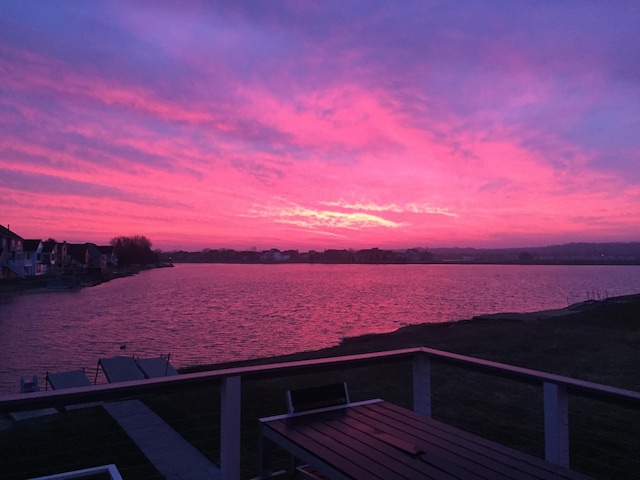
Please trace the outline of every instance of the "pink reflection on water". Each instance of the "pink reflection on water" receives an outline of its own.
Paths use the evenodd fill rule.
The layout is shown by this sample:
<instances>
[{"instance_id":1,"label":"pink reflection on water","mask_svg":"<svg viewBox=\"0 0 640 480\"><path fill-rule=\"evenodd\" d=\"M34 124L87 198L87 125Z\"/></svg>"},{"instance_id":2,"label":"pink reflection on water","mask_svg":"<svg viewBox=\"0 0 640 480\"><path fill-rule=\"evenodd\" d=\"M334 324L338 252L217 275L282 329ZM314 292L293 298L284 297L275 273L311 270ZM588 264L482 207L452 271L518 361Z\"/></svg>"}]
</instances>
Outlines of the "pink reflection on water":
<instances>
[{"instance_id":1,"label":"pink reflection on water","mask_svg":"<svg viewBox=\"0 0 640 480\"><path fill-rule=\"evenodd\" d=\"M32 376L84 367L92 380L99 358L123 355L150 357L171 353L172 364L177 367L284 354L336 345L344 337L391 331L408 324L466 319L479 314L506 311L530 311L560 307L586 299L587 290L617 295L640 291L640 267L622 267L387 265L305 265L179 265L175 268L150 271L80 291L25 295L0 305L0 392L15 392L19 375Z\"/></svg>"}]
</instances>

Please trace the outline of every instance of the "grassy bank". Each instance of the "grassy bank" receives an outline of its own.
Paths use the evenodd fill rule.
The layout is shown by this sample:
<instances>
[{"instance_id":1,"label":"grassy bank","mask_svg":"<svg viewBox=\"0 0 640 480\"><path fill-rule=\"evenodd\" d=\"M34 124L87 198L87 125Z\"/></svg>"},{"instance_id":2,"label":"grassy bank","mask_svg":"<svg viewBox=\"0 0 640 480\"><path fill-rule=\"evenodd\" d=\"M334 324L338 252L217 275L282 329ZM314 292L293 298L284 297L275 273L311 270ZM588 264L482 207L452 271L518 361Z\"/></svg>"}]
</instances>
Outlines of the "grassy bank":
<instances>
[{"instance_id":1,"label":"grassy bank","mask_svg":"<svg viewBox=\"0 0 640 480\"><path fill-rule=\"evenodd\" d=\"M425 346L640 391L640 294L582 305L578 308L562 312L527 314L509 314L446 324L408 326L390 334L365 336L346 340L340 345L329 349L243 363L265 363L387 350L411 346ZM12 425L0 432L0 449L5 459L12 459L12 471L0 468L0 478L24 478L50 468L50 459L42 454L43 447L56 449L74 469L114 462L124 466L125 478L157 478L156 473L121 431L106 418L101 408L83 412L67 412L43 421ZM543 445L541 389L435 364L433 370L433 412L438 419L541 456ZM411 407L411 362L405 362L347 369L310 378L299 376L266 380L243 381L242 428L243 479L255 474L257 443L257 418L285 411L284 393L288 388L343 380L348 382L353 400L380 397L406 407ZM570 402L571 458L573 467L599 478L640 479L640 464L636 459L640 444L640 414L635 411L578 399ZM214 460L219 459L219 386L213 386L144 398L146 402L180 433ZM103 437L102 431L113 432L113 437ZM222 366L197 367L198 371ZM83 445L94 445L92 449L81 450ZM281 466L288 466L284 455Z\"/></svg>"},{"instance_id":2,"label":"grassy bank","mask_svg":"<svg viewBox=\"0 0 640 480\"><path fill-rule=\"evenodd\" d=\"M424 346L485 359L634 390L640 390L640 316L640 294L590 302L585 302L566 309L541 312L489 315L467 320L444 323L410 325L390 333L359 336L345 339L340 345L324 349L256 360L184 368L180 372L185 373L249 364L268 363L372 352L419 346Z\"/></svg>"}]
</instances>

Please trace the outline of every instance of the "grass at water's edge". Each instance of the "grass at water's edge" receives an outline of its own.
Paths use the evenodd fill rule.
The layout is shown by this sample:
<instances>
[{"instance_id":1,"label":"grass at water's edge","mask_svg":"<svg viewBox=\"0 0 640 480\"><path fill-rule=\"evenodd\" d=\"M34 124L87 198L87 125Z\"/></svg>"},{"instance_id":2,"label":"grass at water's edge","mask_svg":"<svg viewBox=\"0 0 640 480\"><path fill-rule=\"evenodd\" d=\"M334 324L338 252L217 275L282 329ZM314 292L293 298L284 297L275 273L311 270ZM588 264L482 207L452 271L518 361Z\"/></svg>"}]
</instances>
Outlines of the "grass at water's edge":
<instances>
[{"instance_id":1,"label":"grass at water's edge","mask_svg":"<svg viewBox=\"0 0 640 480\"><path fill-rule=\"evenodd\" d=\"M409 326L391 334L366 336L347 340L334 348L244 363L264 363L360 353L416 346L425 346L640 391L640 294L601 302L591 308L560 317L537 320L534 314L529 321L488 319L433 325ZM81 412L65 412L47 419L16 424L0 432L0 479L15 479L59 471L66 464L81 468L115 462L127 479L158 478L158 474L115 423L100 408ZM436 418L495 440L543 456L541 389L434 364L433 369L433 410ZM411 409L411 361L348 369L311 378L302 376L265 380L245 380L242 389L242 479L255 475L257 457L257 418L285 412L284 391L303 385L347 381L354 401L378 396ZM640 413L577 399L571 401L571 458L573 467L599 478L640 479L640 465L635 457L640 445ZM215 386L150 397L144 400L180 433L215 461L219 458L219 386ZM283 455L281 467L288 467L288 459ZM4 468L10 458L11 471ZM200 370L222 366L196 367Z\"/></svg>"},{"instance_id":2,"label":"grass at water's edge","mask_svg":"<svg viewBox=\"0 0 640 480\"><path fill-rule=\"evenodd\" d=\"M640 390L640 345L640 294L592 302L585 302L583 306L568 310L568 314L556 317L514 313L512 318L507 314L446 323L410 325L391 333L367 335L345 339L340 345L324 349L266 358L210 365L200 365L179 369L182 374L244 365L271 363L337 356L423 346L595 382L633 390Z\"/></svg>"}]
</instances>

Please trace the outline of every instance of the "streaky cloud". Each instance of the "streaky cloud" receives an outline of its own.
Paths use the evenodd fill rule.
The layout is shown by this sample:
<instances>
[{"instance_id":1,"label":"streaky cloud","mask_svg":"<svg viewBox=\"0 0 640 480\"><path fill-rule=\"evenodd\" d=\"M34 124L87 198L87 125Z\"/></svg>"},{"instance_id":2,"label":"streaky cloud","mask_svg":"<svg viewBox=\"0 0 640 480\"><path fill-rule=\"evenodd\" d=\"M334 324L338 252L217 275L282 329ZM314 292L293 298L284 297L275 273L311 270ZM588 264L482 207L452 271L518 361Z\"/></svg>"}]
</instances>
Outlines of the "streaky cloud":
<instances>
[{"instance_id":1,"label":"streaky cloud","mask_svg":"<svg viewBox=\"0 0 640 480\"><path fill-rule=\"evenodd\" d=\"M253 2L176 1L81 3L35 0L28 2L5 2L0 9L0 188L6 204L1 221L34 238L73 228L77 235L143 228L160 248L181 242L200 247L227 242L272 248L267 242L284 241L305 248L358 245L495 244L531 241L637 240L640 221L640 82L640 11L633 2L580 2L404 1ZM56 205L54 218L45 205Z\"/></svg>"},{"instance_id":2,"label":"streaky cloud","mask_svg":"<svg viewBox=\"0 0 640 480\"><path fill-rule=\"evenodd\" d=\"M426 204L409 203L404 205L392 204L360 203L352 203L336 201L328 202L320 202L321 204L332 207L337 207L348 210L402 213L430 214L457 217L458 215L449 211L448 209L436 207Z\"/></svg>"},{"instance_id":3,"label":"streaky cloud","mask_svg":"<svg viewBox=\"0 0 640 480\"><path fill-rule=\"evenodd\" d=\"M383 218L375 215L364 213L348 213L336 211L315 209L293 204L279 206L275 205L256 205L251 214L262 217L266 217L277 223L284 223L296 225L308 228L331 228L356 230L381 227L395 229L402 227L403 224L389 220Z\"/></svg>"}]
</instances>

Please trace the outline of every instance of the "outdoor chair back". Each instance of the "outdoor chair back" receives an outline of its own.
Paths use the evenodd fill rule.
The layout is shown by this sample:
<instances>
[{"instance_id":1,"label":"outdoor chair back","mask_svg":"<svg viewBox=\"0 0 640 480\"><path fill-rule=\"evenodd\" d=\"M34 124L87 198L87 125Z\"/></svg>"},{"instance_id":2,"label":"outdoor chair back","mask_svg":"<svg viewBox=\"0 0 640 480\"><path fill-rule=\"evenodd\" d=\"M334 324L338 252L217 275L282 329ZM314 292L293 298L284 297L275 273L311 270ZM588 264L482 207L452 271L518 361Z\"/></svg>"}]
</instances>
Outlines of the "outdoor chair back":
<instances>
[{"instance_id":1,"label":"outdoor chair back","mask_svg":"<svg viewBox=\"0 0 640 480\"><path fill-rule=\"evenodd\" d=\"M350 402L348 390L346 382L317 386L287 391L287 405L289 414L329 407L342 406L347 406Z\"/></svg>"}]
</instances>

